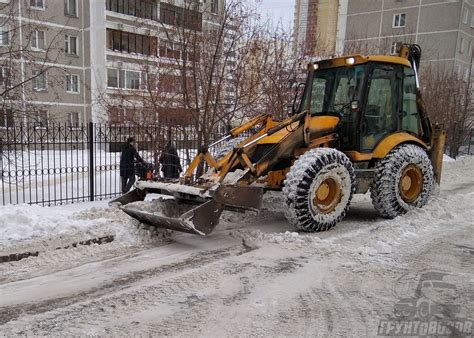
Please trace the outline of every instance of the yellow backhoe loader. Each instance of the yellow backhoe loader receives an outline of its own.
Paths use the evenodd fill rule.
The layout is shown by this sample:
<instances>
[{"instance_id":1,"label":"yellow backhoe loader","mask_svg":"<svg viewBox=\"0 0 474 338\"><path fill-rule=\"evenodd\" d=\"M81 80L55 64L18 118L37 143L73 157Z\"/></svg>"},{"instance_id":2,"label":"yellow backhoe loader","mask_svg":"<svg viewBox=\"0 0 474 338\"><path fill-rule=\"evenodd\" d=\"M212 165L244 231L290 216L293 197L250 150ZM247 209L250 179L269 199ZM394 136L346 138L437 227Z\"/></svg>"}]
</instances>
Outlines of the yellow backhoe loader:
<instances>
[{"instance_id":1,"label":"yellow backhoe loader","mask_svg":"<svg viewBox=\"0 0 474 338\"><path fill-rule=\"evenodd\" d=\"M435 183L440 181L445 132L431 125L420 94L418 73L421 51L419 45L402 45L398 56L354 55L309 63L306 83L298 87L300 95L296 94L291 116L284 121L275 121L270 114L263 114L232 130L220 140L208 146L202 146L182 178L174 181L138 181L133 190L114 201L122 204L122 210L142 222L156 227L203 235L211 233L218 223L223 210L260 210L263 192L270 190L281 190L285 200L285 213L290 223L299 231L327 231L344 218L354 193L370 192L374 207L383 217L392 218L427 203ZM158 193L175 197L164 201L159 213L144 211L129 202L143 201L147 193ZM214 147L251 131L253 133L221 158L214 158L211 154ZM204 176L196 178L195 171L203 160L210 169Z\"/></svg>"}]
</instances>

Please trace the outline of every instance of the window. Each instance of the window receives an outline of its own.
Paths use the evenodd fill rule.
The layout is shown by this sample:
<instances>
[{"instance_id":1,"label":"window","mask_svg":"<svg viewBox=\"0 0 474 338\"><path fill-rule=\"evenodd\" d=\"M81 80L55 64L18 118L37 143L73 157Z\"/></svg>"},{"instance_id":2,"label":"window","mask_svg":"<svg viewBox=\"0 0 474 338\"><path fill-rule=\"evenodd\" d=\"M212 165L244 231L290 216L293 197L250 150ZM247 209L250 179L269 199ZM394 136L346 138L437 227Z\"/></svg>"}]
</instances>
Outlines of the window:
<instances>
[{"instance_id":1,"label":"window","mask_svg":"<svg viewBox=\"0 0 474 338\"><path fill-rule=\"evenodd\" d=\"M160 46L160 56L175 59L181 59L181 49L179 43L165 42L163 42Z\"/></svg>"},{"instance_id":2,"label":"window","mask_svg":"<svg viewBox=\"0 0 474 338\"><path fill-rule=\"evenodd\" d=\"M140 72L128 71L126 71L126 77L125 88L130 89L140 89Z\"/></svg>"},{"instance_id":3,"label":"window","mask_svg":"<svg viewBox=\"0 0 474 338\"><path fill-rule=\"evenodd\" d=\"M48 111L46 110L39 110L34 113L33 114L33 122L36 127L38 127L43 128L48 126Z\"/></svg>"},{"instance_id":4,"label":"window","mask_svg":"<svg viewBox=\"0 0 474 338\"><path fill-rule=\"evenodd\" d=\"M79 76L77 75L66 75L66 91L70 93L79 93Z\"/></svg>"},{"instance_id":5,"label":"window","mask_svg":"<svg viewBox=\"0 0 474 338\"><path fill-rule=\"evenodd\" d=\"M9 26L7 25L1 25L0 28L0 46L8 46L10 42L9 37Z\"/></svg>"},{"instance_id":6,"label":"window","mask_svg":"<svg viewBox=\"0 0 474 338\"><path fill-rule=\"evenodd\" d=\"M211 12L217 14L218 12L218 1L220 0L211 0Z\"/></svg>"},{"instance_id":7,"label":"window","mask_svg":"<svg viewBox=\"0 0 474 338\"><path fill-rule=\"evenodd\" d=\"M157 41L156 37L153 37L115 30L107 29L107 48L111 50L130 53L133 54L141 54L146 55L153 56L157 54Z\"/></svg>"},{"instance_id":8,"label":"window","mask_svg":"<svg viewBox=\"0 0 474 338\"><path fill-rule=\"evenodd\" d=\"M466 44L467 42L465 38L463 37L461 37L460 42L460 49L459 51L462 55L465 52L466 48Z\"/></svg>"},{"instance_id":9,"label":"window","mask_svg":"<svg viewBox=\"0 0 474 338\"><path fill-rule=\"evenodd\" d=\"M400 47L401 49L402 42L392 42L390 52L391 55L398 55L399 53Z\"/></svg>"},{"instance_id":10,"label":"window","mask_svg":"<svg viewBox=\"0 0 474 338\"><path fill-rule=\"evenodd\" d=\"M468 24L469 13L468 8L464 8L462 23L463 21L463 24Z\"/></svg>"},{"instance_id":11,"label":"window","mask_svg":"<svg viewBox=\"0 0 474 338\"><path fill-rule=\"evenodd\" d=\"M471 19L470 26L472 28L474 28L474 11L471 15Z\"/></svg>"},{"instance_id":12,"label":"window","mask_svg":"<svg viewBox=\"0 0 474 338\"><path fill-rule=\"evenodd\" d=\"M45 0L30 0L30 7L36 9L44 9L45 7Z\"/></svg>"},{"instance_id":13,"label":"window","mask_svg":"<svg viewBox=\"0 0 474 338\"><path fill-rule=\"evenodd\" d=\"M0 86L9 87L11 84L10 69L6 67L1 67L0 70Z\"/></svg>"},{"instance_id":14,"label":"window","mask_svg":"<svg viewBox=\"0 0 474 338\"><path fill-rule=\"evenodd\" d=\"M157 13L158 10L157 5L157 1L151 0L106 0L106 9L114 12L146 19L158 20Z\"/></svg>"},{"instance_id":15,"label":"window","mask_svg":"<svg viewBox=\"0 0 474 338\"><path fill-rule=\"evenodd\" d=\"M399 97L399 86L400 82L397 75L397 72L393 66L381 65L375 68L369 80L368 96L363 119L364 124L362 128L363 132L361 150L366 151L372 151L375 145L386 135L396 130L398 125Z\"/></svg>"},{"instance_id":16,"label":"window","mask_svg":"<svg viewBox=\"0 0 474 338\"><path fill-rule=\"evenodd\" d=\"M125 119L125 109L121 107L117 107L116 106L112 107L109 107L108 110L109 119L109 123L113 125L119 125L124 123Z\"/></svg>"},{"instance_id":17,"label":"window","mask_svg":"<svg viewBox=\"0 0 474 338\"><path fill-rule=\"evenodd\" d=\"M107 71L107 86L111 88L118 88L118 70L116 69L108 68Z\"/></svg>"},{"instance_id":18,"label":"window","mask_svg":"<svg viewBox=\"0 0 474 338\"><path fill-rule=\"evenodd\" d=\"M405 13L400 13L402 14L395 14L393 18L393 28L398 28L405 27L406 15Z\"/></svg>"},{"instance_id":19,"label":"window","mask_svg":"<svg viewBox=\"0 0 474 338\"><path fill-rule=\"evenodd\" d=\"M33 90L38 91L43 91L47 90L47 80L46 73L43 71L37 70L33 70L32 73L33 77L32 82L33 86Z\"/></svg>"},{"instance_id":20,"label":"window","mask_svg":"<svg viewBox=\"0 0 474 338\"><path fill-rule=\"evenodd\" d=\"M77 17L77 0L65 0L65 15L75 17Z\"/></svg>"},{"instance_id":21,"label":"window","mask_svg":"<svg viewBox=\"0 0 474 338\"><path fill-rule=\"evenodd\" d=\"M417 91L416 84L415 74L413 69L404 66L403 94L403 107L402 130L411 132L417 135L419 134L419 120L417 102L416 95Z\"/></svg>"},{"instance_id":22,"label":"window","mask_svg":"<svg viewBox=\"0 0 474 338\"><path fill-rule=\"evenodd\" d=\"M202 13L192 10L166 3L160 3L160 21L165 24L176 26L198 31L202 31Z\"/></svg>"},{"instance_id":23,"label":"window","mask_svg":"<svg viewBox=\"0 0 474 338\"><path fill-rule=\"evenodd\" d=\"M68 123L70 128L78 128L79 126L79 113L77 112L70 112L68 118Z\"/></svg>"},{"instance_id":24,"label":"window","mask_svg":"<svg viewBox=\"0 0 474 338\"><path fill-rule=\"evenodd\" d=\"M108 87L113 88L131 89L136 90L140 89L141 72L137 71L133 71L118 69L109 68L107 71L108 77L107 81Z\"/></svg>"},{"instance_id":25,"label":"window","mask_svg":"<svg viewBox=\"0 0 474 338\"><path fill-rule=\"evenodd\" d=\"M32 32L31 43L31 45L32 49L39 50L45 50L45 32L40 30L36 30Z\"/></svg>"},{"instance_id":26,"label":"window","mask_svg":"<svg viewBox=\"0 0 474 338\"><path fill-rule=\"evenodd\" d=\"M65 35L65 53L67 54L74 55L78 55L78 40L77 36Z\"/></svg>"},{"instance_id":27,"label":"window","mask_svg":"<svg viewBox=\"0 0 474 338\"><path fill-rule=\"evenodd\" d=\"M6 128L10 126L13 126L14 122L13 114L12 110L8 109L4 109L0 110L0 128Z\"/></svg>"}]
</instances>

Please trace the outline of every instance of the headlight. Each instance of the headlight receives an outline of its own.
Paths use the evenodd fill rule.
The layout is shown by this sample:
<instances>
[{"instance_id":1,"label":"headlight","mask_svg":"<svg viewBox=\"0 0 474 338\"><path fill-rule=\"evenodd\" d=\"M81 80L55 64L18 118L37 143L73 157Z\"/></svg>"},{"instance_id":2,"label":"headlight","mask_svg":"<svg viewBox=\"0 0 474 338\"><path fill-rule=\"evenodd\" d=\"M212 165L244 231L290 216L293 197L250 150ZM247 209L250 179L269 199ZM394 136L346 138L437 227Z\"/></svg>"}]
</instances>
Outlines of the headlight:
<instances>
[{"instance_id":1,"label":"headlight","mask_svg":"<svg viewBox=\"0 0 474 338\"><path fill-rule=\"evenodd\" d=\"M355 64L355 58L353 57L349 57L351 58L346 58L346 63L347 65L351 65Z\"/></svg>"}]
</instances>

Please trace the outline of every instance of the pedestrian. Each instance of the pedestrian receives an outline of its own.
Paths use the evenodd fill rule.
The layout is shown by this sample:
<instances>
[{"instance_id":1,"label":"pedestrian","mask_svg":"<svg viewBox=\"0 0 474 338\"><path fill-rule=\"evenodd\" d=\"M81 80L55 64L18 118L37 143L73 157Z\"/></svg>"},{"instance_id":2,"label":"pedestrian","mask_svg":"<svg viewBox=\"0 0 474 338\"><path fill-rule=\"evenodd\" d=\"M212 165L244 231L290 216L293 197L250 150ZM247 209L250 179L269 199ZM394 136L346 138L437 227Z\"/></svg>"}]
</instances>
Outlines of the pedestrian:
<instances>
[{"instance_id":1,"label":"pedestrian","mask_svg":"<svg viewBox=\"0 0 474 338\"><path fill-rule=\"evenodd\" d=\"M120 172L122 187L122 193L125 193L129 191L133 185L135 181L135 173L134 164L135 160L139 162L144 165L145 161L141 158L137 151L135 147L135 139L132 137L128 137L127 141L122 150L120 161Z\"/></svg>"},{"instance_id":2,"label":"pedestrian","mask_svg":"<svg viewBox=\"0 0 474 338\"><path fill-rule=\"evenodd\" d=\"M166 146L159 159L159 162L162 164L161 169L163 176L163 178L168 179L172 179L179 178L179 174L183 171L180 163L180 159L176 149L175 149L170 140Z\"/></svg>"}]
</instances>

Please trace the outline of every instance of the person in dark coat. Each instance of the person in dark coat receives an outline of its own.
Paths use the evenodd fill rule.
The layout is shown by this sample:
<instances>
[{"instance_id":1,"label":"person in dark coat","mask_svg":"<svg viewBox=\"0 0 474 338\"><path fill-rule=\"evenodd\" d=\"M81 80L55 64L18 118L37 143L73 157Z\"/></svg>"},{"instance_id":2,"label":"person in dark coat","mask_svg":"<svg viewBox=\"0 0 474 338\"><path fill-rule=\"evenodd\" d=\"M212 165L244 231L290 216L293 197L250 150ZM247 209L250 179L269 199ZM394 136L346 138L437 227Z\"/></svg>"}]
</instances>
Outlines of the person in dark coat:
<instances>
[{"instance_id":1,"label":"person in dark coat","mask_svg":"<svg viewBox=\"0 0 474 338\"><path fill-rule=\"evenodd\" d=\"M135 160L145 165L145 161L140 157L135 147L135 141L133 137L128 137L127 141L122 150L120 161L120 173L122 185L122 193L125 193L129 191L133 185L135 181L135 173L134 164Z\"/></svg>"},{"instance_id":2,"label":"person in dark coat","mask_svg":"<svg viewBox=\"0 0 474 338\"><path fill-rule=\"evenodd\" d=\"M180 159L176 149L173 146L171 142L168 142L167 146L160 156L159 161L161 164L161 170L165 179L170 179L179 178L179 174L183 171L180 163Z\"/></svg>"}]
</instances>

